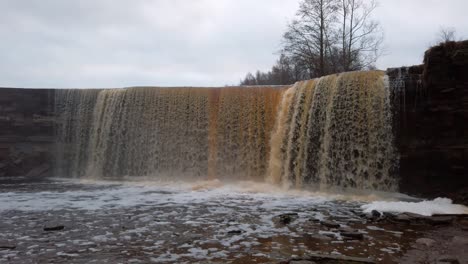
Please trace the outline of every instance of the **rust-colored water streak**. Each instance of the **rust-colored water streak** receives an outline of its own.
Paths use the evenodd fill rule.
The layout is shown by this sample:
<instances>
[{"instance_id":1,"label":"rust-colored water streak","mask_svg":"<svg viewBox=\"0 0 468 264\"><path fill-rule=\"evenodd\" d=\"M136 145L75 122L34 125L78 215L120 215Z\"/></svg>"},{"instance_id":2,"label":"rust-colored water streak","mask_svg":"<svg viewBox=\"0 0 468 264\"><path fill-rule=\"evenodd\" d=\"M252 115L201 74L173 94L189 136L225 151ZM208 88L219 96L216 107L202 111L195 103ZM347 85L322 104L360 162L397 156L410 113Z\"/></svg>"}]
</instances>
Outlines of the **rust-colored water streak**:
<instances>
[{"instance_id":1,"label":"rust-colored water streak","mask_svg":"<svg viewBox=\"0 0 468 264\"><path fill-rule=\"evenodd\" d=\"M157 178L198 179L264 179L270 148L270 134L276 119L277 107L284 87L230 87L228 88L138 88L91 90L64 90L57 93L57 111L60 115L58 128L57 163L57 176L105 178L111 178L127 176L149 176Z\"/></svg>"},{"instance_id":2,"label":"rust-colored water streak","mask_svg":"<svg viewBox=\"0 0 468 264\"><path fill-rule=\"evenodd\" d=\"M393 174L397 158L393 145L393 140L388 80L382 71L344 73L296 83L293 87L238 87L216 88L136 88L97 90L65 90L57 92L57 111L60 115L58 128L57 161L57 176L108 178L131 176L148 176L156 178L208 180L220 179L233 181L252 180L261 181L265 180L288 187L301 188L305 187L320 188L338 187L395 191L398 185L397 178Z\"/></svg>"}]
</instances>

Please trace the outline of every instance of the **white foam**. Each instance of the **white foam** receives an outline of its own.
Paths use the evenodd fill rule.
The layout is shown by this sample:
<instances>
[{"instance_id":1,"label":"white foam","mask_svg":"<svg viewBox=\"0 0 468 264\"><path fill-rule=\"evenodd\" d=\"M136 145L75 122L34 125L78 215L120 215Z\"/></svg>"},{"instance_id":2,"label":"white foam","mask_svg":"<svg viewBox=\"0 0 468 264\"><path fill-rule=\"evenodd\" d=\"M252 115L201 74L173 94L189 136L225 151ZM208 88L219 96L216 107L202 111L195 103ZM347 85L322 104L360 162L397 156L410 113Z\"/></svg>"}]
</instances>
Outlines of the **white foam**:
<instances>
[{"instance_id":1,"label":"white foam","mask_svg":"<svg viewBox=\"0 0 468 264\"><path fill-rule=\"evenodd\" d=\"M432 201L412 202L386 202L382 201L374 202L361 206L365 213L370 213L374 210L381 212L398 213L413 213L425 216L431 216L435 214L468 214L468 207L461 205L453 204L452 200L445 198L438 198Z\"/></svg>"}]
</instances>

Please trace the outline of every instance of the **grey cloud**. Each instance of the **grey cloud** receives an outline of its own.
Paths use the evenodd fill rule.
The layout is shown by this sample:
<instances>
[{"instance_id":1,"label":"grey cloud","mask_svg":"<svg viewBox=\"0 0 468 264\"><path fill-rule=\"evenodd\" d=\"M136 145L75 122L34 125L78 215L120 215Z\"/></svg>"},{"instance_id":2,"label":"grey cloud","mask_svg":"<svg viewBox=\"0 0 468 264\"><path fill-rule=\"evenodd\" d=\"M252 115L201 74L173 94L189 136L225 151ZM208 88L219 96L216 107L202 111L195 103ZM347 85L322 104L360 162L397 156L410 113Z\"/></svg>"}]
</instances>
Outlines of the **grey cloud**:
<instances>
[{"instance_id":1,"label":"grey cloud","mask_svg":"<svg viewBox=\"0 0 468 264\"><path fill-rule=\"evenodd\" d=\"M3 14L0 18L0 29L2 57L0 61L0 86L31 87L116 87L140 85L179 86L187 85L206 86L236 84L247 71L266 70L273 64L277 57L274 53L279 49L281 37L289 20L293 17L298 5L298 0L138 0L134 1L116 0L80 0L74 1L52 0L32 0L28 1L2 0L0 6ZM387 56L381 58L378 63L379 68L419 63L422 59L422 52L428 47L440 25L455 26L461 35L468 36L468 25L463 13L468 7L465 0L438 1L416 0L411 1L393 0L381 0L381 5L375 15L381 21L386 33Z\"/></svg>"}]
</instances>

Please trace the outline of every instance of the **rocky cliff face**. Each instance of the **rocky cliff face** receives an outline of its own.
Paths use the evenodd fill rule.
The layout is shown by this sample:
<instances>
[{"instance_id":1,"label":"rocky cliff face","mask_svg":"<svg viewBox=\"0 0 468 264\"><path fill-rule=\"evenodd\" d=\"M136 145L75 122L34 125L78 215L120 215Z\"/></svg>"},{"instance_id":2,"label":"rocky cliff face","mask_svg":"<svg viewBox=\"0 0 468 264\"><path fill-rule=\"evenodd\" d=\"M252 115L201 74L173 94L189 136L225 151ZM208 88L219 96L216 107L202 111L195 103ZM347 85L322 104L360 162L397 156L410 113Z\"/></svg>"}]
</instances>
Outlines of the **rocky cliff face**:
<instances>
[{"instance_id":1,"label":"rocky cliff face","mask_svg":"<svg viewBox=\"0 0 468 264\"><path fill-rule=\"evenodd\" d=\"M468 41L446 43L432 48L426 52L423 65L388 70L393 97L395 116L394 124L397 144L400 154L400 190L406 193L417 194L427 197L448 196L468 205L468 59Z\"/></svg>"},{"instance_id":2,"label":"rocky cliff face","mask_svg":"<svg viewBox=\"0 0 468 264\"><path fill-rule=\"evenodd\" d=\"M37 176L46 175L52 166L52 159L54 136L53 90L43 89L22 89L0 88L0 177L11 176Z\"/></svg>"}]
</instances>

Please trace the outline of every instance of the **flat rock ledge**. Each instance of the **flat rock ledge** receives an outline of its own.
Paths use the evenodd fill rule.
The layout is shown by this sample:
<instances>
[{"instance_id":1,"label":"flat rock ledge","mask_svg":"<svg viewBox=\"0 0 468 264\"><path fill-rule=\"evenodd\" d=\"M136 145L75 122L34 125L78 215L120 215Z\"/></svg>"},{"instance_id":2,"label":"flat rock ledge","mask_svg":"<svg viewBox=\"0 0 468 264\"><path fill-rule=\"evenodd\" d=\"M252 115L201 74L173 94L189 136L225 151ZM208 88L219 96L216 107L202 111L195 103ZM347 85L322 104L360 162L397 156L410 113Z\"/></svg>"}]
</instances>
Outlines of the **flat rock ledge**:
<instances>
[{"instance_id":1,"label":"flat rock ledge","mask_svg":"<svg viewBox=\"0 0 468 264\"><path fill-rule=\"evenodd\" d=\"M286 261L278 263L280 264L331 264L335 263L348 264L373 263L377 263L372 259L368 258L364 258L350 257L342 255L328 255L315 254L299 259L296 258Z\"/></svg>"}]
</instances>

